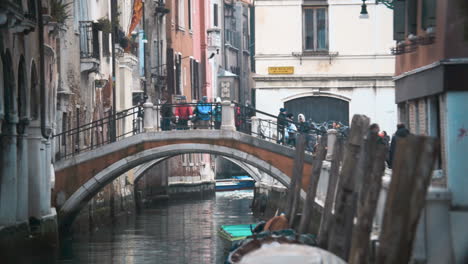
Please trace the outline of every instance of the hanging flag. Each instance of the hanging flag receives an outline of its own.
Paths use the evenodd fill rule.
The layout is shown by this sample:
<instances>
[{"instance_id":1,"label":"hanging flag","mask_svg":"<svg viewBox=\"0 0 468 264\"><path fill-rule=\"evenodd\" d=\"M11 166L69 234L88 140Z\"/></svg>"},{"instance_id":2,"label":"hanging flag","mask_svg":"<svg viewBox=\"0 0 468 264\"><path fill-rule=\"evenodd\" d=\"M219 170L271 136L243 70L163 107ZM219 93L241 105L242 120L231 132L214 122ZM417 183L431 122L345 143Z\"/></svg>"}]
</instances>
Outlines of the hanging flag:
<instances>
[{"instance_id":1,"label":"hanging flag","mask_svg":"<svg viewBox=\"0 0 468 264\"><path fill-rule=\"evenodd\" d=\"M133 13L131 23L129 29L128 35L130 36L133 31L139 23L142 17L143 13L143 1L141 0L134 0L133 11Z\"/></svg>"}]
</instances>

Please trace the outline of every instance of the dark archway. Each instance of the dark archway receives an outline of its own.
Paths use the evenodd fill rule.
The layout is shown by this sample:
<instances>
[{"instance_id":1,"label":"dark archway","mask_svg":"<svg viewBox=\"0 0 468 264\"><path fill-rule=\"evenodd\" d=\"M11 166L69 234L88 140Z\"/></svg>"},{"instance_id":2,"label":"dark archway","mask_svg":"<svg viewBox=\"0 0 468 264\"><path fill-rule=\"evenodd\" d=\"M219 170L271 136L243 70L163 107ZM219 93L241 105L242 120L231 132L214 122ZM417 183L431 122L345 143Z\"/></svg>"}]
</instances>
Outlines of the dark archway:
<instances>
[{"instance_id":1,"label":"dark archway","mask_svg":"<svg viewBox=\"0 0 468 264\"><path fill-rule=\"evenodd\" d=\"M5 88L4 81L5 80L4 73L3 61L4 59L2 53L0 49L0 135L1 133L1 126L5 116L5 112L4 93Z\"/></svg>"},{"instance_id":2,"label":"dark archway","mask_svg":"<svg viewBox=\"0 0 468 264\"><path fill-rule=\"evenodd\" d=\"M341 122L346 125L349 125L349 102L336 98L332 97L320 96L308 96L287 101L284 105L288 112L294 114L297 119L297 115L301 113L305 115L307 120L310 120L314 122L337 121Z\"/></svg>"},{"instance_id":3,"label":"dark archway","mask_svg":"<svg viewBox=\"0 0 468 264\"><path fill-rule=\"evenodd\" d=\"M30 94L30 116L31 120L37 120L39 117L39 109L40 105L39 101L40 97L39 92L39 81L37 75L37 71L36 66L34 61L33 60L31 67L31 73Z\"/></svg>"},{"instance_id":4,"label":"dark archway","mask_svg":"<svg viewBox=\"0 0 468 264\"><path fill-rule=\"evenodd\" d=\"M18 84L18 89L17 87L18 94L17 101L19 118L20 122L27 122L28 120L28 107L27 76L26 71L25 60L23 56L21 56L20 59L18 67L18 76L17 80Z\"/></svg>"},{"instance_id":5,"label":"dark archway","mask_svg":"<svg viewBox=\"0 0 468 264\"><path fill-rule=\"evenodd\" d=\"M13 64L11 55L8 49L3 59L4 91L5 116L7 121L13 123L17 121L13 118L17 116L17 102L16 97L17 99L15 80L13 69Z\"/></svg>"}]
</instances>

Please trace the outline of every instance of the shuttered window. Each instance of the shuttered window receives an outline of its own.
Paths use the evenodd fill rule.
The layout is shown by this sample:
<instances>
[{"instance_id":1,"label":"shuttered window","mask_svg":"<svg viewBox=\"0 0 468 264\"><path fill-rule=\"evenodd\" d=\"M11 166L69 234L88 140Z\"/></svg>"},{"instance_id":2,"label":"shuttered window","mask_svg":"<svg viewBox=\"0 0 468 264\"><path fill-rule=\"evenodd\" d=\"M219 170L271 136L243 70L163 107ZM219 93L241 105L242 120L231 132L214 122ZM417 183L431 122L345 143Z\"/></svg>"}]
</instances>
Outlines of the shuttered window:
<instances>
[{"instance_id":1,"label":"shuttered window","mask_svg":"<svg viewBox=\"0 0 468 264\"><path fill-rule=\"evenodd\" d=\"M213 23L214 27L218 27L218 4L214 4L213 7Z\"/></svg>"},{"instance_id":2,"label":"shuttered window","mask_svg":"<svg viewBox=\"0 0 468 264\"><path fill-rule=\"evenodd\" d=\"M406 8L407 14L407 28L408 32L407 35L413 34L414 35L418 34L417 33L417 6L418 0L407 0Z\"/></svg>"},{"instance_id":3,"label":"shuttered window","mask_svg":"<svg viewBox=\"0 0 468 264\"><path fill-rule=\"evenodd\" d=\"M436 0L423 0L422 3L422 15L421 20L422 18L421 24L423 29L426 29L430 27L434 27L436 24Z\"/></svg>"},{"instance_id":4,"label":"shuttered window","mask_svg":"<svg viewBox=\"0 0 468 264\"><path fill-rule=\"evenodd\" d=\"M406 24L405 20L406 14L405 9L406 1L399 0L395 0L397 1L394 1L394 40L399 41L400 41L405 39L405 26Z\"/></svg>"}]
</instances>

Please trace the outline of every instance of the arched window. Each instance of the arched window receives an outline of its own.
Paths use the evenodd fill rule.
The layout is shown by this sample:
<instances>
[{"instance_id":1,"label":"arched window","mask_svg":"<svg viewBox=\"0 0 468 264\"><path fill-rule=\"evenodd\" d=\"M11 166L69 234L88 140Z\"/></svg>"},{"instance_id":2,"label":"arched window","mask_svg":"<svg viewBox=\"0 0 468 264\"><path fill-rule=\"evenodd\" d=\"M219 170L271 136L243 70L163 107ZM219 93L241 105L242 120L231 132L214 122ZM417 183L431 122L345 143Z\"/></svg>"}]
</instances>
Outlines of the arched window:
<instances>
[{"instance_id":1,"label":"arched window","mask_svg":"<svg viewBox=\"0 0 468 264\"><path fill-rule=\"evenodd\" d=\"M7 120L12 121L12 117L17 115L17 107L15 98L16 98L15 80L13 70L13 65L11 57L9 50L7 50L5 54L3 62L4 84L4 94L5 112L5 116Z\"/></svg>"},{"instance_id":2,"label":"arched window","mask_svg":"<svg viewBox=\"0 0 468 264\"><path fill-rule=\"evenodd\" d=\"M39 92L39 82L37 76L37 72L36 67L34 62L33 61L31 68L31 74L30 95L30 116L32 120L37 120L39 117L39 101L40 97Z\"/></svg>"},{"instance_id":3,"label":"arched window","mask_svg":"<svg viewBox=\"0 0 468 264\"><path fill-rule=\"evenodd\" d=\"M26 72L25 61L23 56L21 56L18 68L18 100L18 108L19 116L20 120L27 120L28 118L28 114L27 107L28 109L27 98L28 98L27 91L27 77Z\"/></svg>"},{"instance_id":4,"label":"arched window","mask_svg":"<svg viewBox=\"0 0 468 264\"><path fill-rule=\"evenodd\" d=\"M314 122L337 121L341 122L346 125L350 124L349 123L349 102L336 98L332 97L320 96L309 96L295 99L285 102L285 107L289 113L293 113L295 117L295 120L297 120L297 115L301 113L304 114L307 120L311 120Z\"/></svg>"},{"instance_id":5,"label":"arched window","mask_svg":"<svg viewBox=\"0 0 468 264\"><path fill-rule=\"evenodd\" d=\"M3 120L5 115L5 111L4 106L5 106L4 99L4 88L5 90L4 83L5 78L4 75L3 60L4 60L3 56L0 51L0 122ZM1 134L1 130L0 132Z\"/></svg>"}]
</instances>

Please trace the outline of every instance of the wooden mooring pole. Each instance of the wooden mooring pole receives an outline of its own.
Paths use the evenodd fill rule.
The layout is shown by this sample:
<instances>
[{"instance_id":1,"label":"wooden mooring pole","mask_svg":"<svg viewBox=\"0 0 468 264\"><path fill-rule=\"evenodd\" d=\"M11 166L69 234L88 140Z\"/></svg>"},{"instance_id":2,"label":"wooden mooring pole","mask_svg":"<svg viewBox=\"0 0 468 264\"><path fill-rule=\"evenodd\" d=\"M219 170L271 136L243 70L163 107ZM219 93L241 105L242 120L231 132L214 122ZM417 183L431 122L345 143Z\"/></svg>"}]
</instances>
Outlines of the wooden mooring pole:
<instances>
[{"instance_id":1,"label":"wooden mooring pole","mask_svg":"<svg viewBox=\"0 0 468 264\"><path fill-rule=\"evenodd\" d=\"M350 254L349 261L350 264L360 264L368 262L368 252L371 230L380 192L383 177L385 169L385 161L388 148L385 144L378 142L378 134L370 132L366 140L364 150L361 154L363 159L361 171L362 175L361 190L360 188L357 209L357 221L353 228Z\"/></svg>"},{"instance_id":2,"label":"wooden mooring pole","mask_svg":"<svg viewBox=\"0 0 468 264\"><path fill-rule=\"evenodd\" d=\"M304 134L298 134L296 140L296 150L294 162L293 173L293 177L292 177L289 189L288 200L287 206L286 215L289 219L289 225L292 226L295 216L300 198L300 194L302 185L302 180L303 168L305 152L305 145L306 139Z\"/></svg>"},{"instance_id":3,"label":"wooden mooring pole","mask_svg":"<svg viewBox=\"0 0 468 264\"><path fill-rule=\"evenodd\" d=\"M357 163L358 163L360 151L364 136L367 132L369 127L369 118L362 115L354 115L352 120L350 133L347 141L346 146L343 164L340 176L336 199L335 214L335 220L330 235L328 250L340 257L347 260L349 252L357 200L357 195L355 189L356 181L355 172Z\"/></svg>"},{"instance_id":4,"label":"wooden mooring pole","mask_svg":"<svg viewBox=\"0 0 468 264\"><path fill-rule=\"evenodd\" d=\"M304 202L303 207L301 218L298 230L299 233L305 233L308 231L310 223L312 218L312 214L315 203L315 199L317 191L318 183L319 183L323 160L324 160L327 153L325 143L323 139L318 146L317 150L316 155L313 161L312 166L313 167L309 185L308 185L306 197Z\"/></svg>"},{"instance_id":5,"label":"wooden mooring pole","mask_svg":"<svg viewBox=\"0 0 468 264\"><path fill-rule=\"evenodd\" d=\"M379 245L376 262L380 264L392 264L409 263L412 251L415 234L421 211L424 206L428 187L430 183L433 168L437 155L439 145L436 139L426 137L409 135L408 137L397 140L396 152L393 167L393 172L385 207L382 229L379 238Z\"/></svg>"},{"instance_id":6,"label":"wooden mooring pole","mask_svg":"<svg viewBox=\"0 0 468 264\"><path fill-rule=\"evenodd\" d=\"M324 206L322 213L318 235L318 246L326 250L328 246L330 228L334 220L334 216L332 212L334 205L338 179L339 175L342 158L343 142L340 138L336 140L331 163L329 178Z\"/></svg>"}]
</instances>

